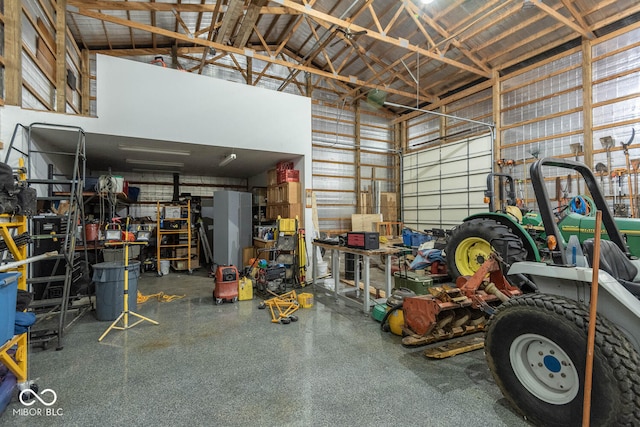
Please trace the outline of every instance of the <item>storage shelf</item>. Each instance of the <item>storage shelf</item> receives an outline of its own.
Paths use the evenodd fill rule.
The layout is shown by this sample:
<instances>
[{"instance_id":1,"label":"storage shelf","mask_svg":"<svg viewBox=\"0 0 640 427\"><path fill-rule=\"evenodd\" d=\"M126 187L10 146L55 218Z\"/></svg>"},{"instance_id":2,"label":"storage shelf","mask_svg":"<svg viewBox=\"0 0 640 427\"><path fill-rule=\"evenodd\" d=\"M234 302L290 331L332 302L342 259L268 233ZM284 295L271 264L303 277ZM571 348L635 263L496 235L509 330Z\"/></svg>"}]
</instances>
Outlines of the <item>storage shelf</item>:
<instances>
[{"instance_id":1,"label":"storage shelf","mask_svg":"<svg viewBox=\"0 0 640 427\"><path fill-rule=\"evenodd\" d=\"M161 273L161 261L170 261L174 270L187 270L190 272L195 268L199 268L199 262L193 260L198 260L199 250L199 242L197 239L197 235L192 228L191 213L191 204L188 200L185 205L165 204L157 203L157 226L156 230L157 238L157 271ZM164 229L159 225L164 221L179 221L187 227L176 229ZM176 209L180 209L181 217L162 218L162 214L166 207L172 209L173 216L177 213ZM164 236L169 236L170 243L163 243L162 241Z\"/></svg>"}]
</instances>

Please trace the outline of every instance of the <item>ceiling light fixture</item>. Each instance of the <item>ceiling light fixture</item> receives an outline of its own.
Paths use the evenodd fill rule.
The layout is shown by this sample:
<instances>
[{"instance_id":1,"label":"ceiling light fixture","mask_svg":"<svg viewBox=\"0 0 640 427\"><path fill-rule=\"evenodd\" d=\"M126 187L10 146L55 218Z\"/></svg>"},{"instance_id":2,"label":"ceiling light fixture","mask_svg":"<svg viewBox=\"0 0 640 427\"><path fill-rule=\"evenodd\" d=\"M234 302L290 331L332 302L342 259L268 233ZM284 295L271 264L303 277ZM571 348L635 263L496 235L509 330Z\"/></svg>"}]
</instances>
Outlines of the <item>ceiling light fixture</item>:
<instances>
[{"instance_id":1,"label":"ceiling light fixture","mask_svg":"<svg viewBox=\"0 0 640 427\"><path fill-rule=\"evenodd\" d=\"M156 161L152 160L134 159L130 159L126 158L126 163L131 164L136 164L152 166L156 166L175 167L180 168L184 167L184 163L180 162L174 162Z\"/></svg>"},{"instance_id":2,"label":"ceiling light fixture","mask_svg":"<svg viewBox=\"0 0 640 427\"><path fill-rule=\"evenodd\" d=\"M126 151L138 152L149 153L161 154L174 155L186 156L191 154L191 152L187 150L160 149L158 149L147 147L138 147L136 146L118 145L119 150Z\"/></svg>"},{"instance_id":3,"label":"ceiling light fixture","mask_svg":"<svg viewBox=\"0 0 640 427\"><path fill-rule=\"evenodd\" d=\"M421 0L422 3L426 5L432 3L433 0Z\"/></svg>"},{"instance_id":4,"label":"ceiling light fixture","mask_svg":"<svg viewBox=\"0 0 640 427\"><path fill-rule=\"evenodd\" d=\"M167 174L178 173L182 173L181 171L175 170L161 170L157 169L137 168L132 168L131 170L132 172L147 173L158 173Z\"/></svg>"},{"instance_id":5,"label":"ceiling light fixture","mask_svg":"<svg viewBox=\"0 0 640 427\"><path fill-rule=\"evenodd\" d=\"M523 0L523 3L521 9L523 10L530 9L535 7L533 0Z\"/></svg>"},{"instance_id":6,"label":"ceiling light fixture","mask_svg":"<svg viewBox=\"0 0 640 427\"><path fill-rule=\"evenodd\" d=\"M236 154L232 153L227 156L219 163L219 167L223 167L227 165L231 162L237 158Z\"/></svg>"}]
</instances>

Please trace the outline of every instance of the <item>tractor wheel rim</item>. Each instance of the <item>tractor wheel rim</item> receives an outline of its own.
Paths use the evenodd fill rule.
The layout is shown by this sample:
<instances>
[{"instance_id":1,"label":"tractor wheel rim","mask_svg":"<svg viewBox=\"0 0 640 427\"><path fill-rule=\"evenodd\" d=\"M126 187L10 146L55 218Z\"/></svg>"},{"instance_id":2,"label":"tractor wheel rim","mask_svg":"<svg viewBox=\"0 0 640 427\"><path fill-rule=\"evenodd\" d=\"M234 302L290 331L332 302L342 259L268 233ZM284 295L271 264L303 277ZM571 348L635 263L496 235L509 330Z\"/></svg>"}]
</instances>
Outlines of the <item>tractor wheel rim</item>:
<instances>
[{"instance_id":1,"label":"tractor wheel rim","mask_svg":"<svg viewBox=\"0 0 640 427\"><path fill-rule=\"evenodd\" d=\"M475 237L470 237L463 240L458 246L455 252L455 263L460 274L464 276L472 276L489 257L492 252L492 248L489 242L481 238Z\"/></svg>"},{"instance_id":2,"label":"tractor wheel rim","mask_svg":"<svg viewBox=\"0 0 640 427\"><path fill-rule=\"evenodd\" d=\"M580 383L579 377L573 362L565 352L553 341L543 336L535 334L526 334L516 337L510 347L510 362L516 376L522 385L532 394L539 399L549 404L560 405L571 402L578 394Z\"/></svg>"}]
</instances>

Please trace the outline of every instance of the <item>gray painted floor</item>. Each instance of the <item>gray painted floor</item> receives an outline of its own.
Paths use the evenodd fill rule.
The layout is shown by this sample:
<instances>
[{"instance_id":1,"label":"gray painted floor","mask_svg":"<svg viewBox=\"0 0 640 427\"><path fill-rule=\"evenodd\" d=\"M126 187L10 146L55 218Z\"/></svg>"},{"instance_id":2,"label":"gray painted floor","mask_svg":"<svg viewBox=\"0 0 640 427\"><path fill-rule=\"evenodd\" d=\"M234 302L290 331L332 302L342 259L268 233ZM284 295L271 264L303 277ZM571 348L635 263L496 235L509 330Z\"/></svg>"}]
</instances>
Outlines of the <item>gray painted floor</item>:
<instances>
[{"instance_id":1,"label":"gray painted floor","mask_svg":"<svg viewBox=\"0 0 640 427\"><path fill-rule=\"evenodd\" d=\"M57 400L50 408L37 401L27 415L16 397L0 418L0 424L6 426L170 425L273 426L376 426L399 425L442 426L519 426L528 424L509 407L492 379L481 350L443 360L429 360L422 355L424 347L408 349L401 346L400 337L381 332L379 324L356 308L334 299L321 290L316 291L314 307L298 310L299 322L288 325L271 324L269 312L257 308L259 299L215 306L211 297L212 282L202 270L190 276L173 272L163 278L147 272L140 277L139 288L143 293L187 294L185 298L167 303L151 300L139 306L137 312L161 323L157 326L144 322L126 331L113 330L99 343L99 337L112 322L97 322L93 312L87 314L69 330L63 351L34 349L30 354L31 377L36 378L40 389L52 389L57 395Z\"/></svg>"}]
</instances>

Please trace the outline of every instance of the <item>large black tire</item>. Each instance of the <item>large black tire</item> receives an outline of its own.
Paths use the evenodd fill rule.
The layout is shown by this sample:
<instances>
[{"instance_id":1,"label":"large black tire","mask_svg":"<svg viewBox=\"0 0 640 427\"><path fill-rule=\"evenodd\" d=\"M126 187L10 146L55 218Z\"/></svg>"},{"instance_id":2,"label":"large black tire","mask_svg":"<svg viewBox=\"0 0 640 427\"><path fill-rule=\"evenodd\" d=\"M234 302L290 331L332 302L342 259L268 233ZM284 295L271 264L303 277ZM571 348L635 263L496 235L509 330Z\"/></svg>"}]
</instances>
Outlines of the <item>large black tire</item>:
<instances>
[{"instance_id":1,"label":"large black tire","mask_svg":"<svg viewBox=\"0 0 640 427\"><path fill-rule=\"evenodd\" d=\"M496 251L508 265L517 262L526 260L528 253L519 237L512 232L507 226L503 225L492 219L480 218L475 218L464 222L453 230L452 234L448 240L445 251L449 275L455 280L458 276L470 276L474 274L489 256L492 250Z\"/></svg>"},{"instance_id":2,"label":"large black tire","mask_svg":"<svg viewBox=\"0 0 640 427\"><path fill-rule=\"evenodd\" d=\"M511 299L500 306L487 325L485 341L485 352L489 367L500 390L515 409L537 425L552 426L580 426L582 418L588 323L588 308L567 298L542 294L526 294ZM608 320L598 315L596 326L591 407L591 426L640 425L640 356L620 331Z\"/></svg>"}]
</instances>

